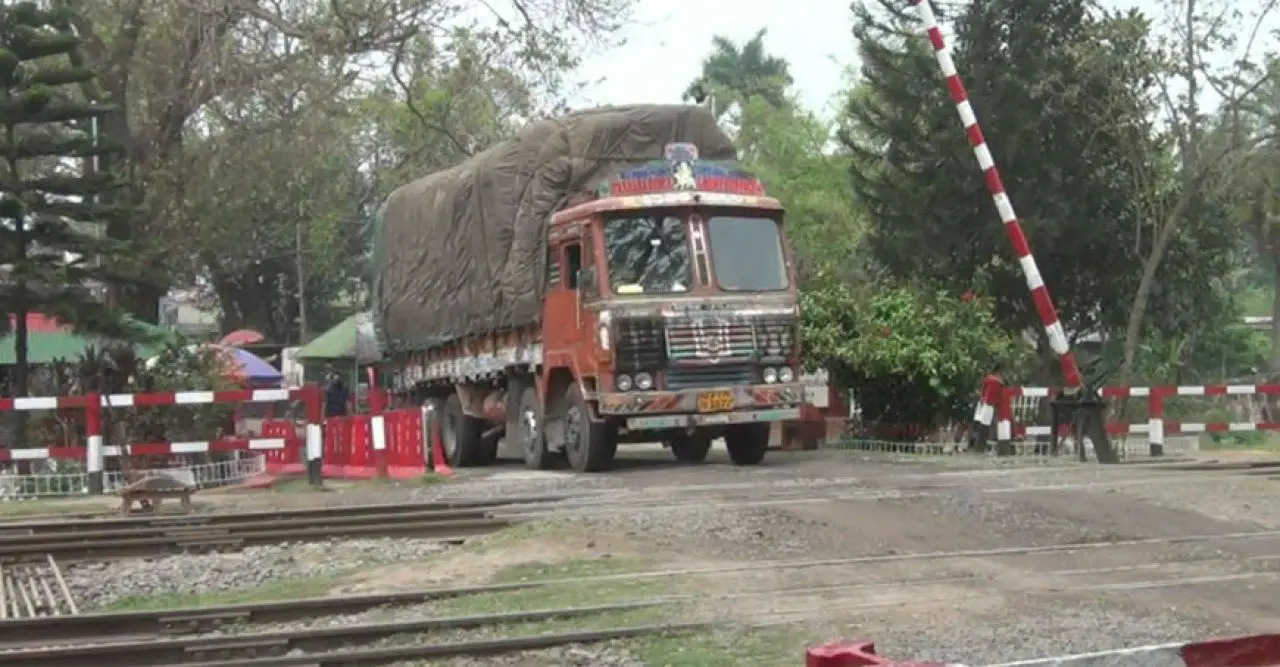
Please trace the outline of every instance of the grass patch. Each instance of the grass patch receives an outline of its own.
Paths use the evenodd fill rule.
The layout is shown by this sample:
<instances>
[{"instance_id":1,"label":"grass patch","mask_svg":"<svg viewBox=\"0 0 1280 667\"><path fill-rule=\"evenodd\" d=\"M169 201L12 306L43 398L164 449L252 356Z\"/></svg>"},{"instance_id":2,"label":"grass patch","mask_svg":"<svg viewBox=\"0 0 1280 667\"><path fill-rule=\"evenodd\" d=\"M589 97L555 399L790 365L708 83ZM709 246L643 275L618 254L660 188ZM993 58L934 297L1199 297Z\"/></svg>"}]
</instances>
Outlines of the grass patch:
<instances>
[{"instance_id":1,"label":"grass patch","mask_svg":"<svg viewBox=\"0 0 1280 667\"><path fill-rule=\"evenodd\" d=\"M62 518L68 514L97 516L109 513L111 509L104 503L102 497L96 497L91 499L81 498L48 498L0 503L0 518L25 518L38 517L42 515L50 515Z\"/></svg>"},{"instance_id":2,"label":"grass patch","mask_svg":"<svg viewBox=\"0 0 1280 667\"><path fill-rule=\"evenodd\" d=\"M474 615L529 610L614 604L672 594L671 587L659 579L621 579L614 581L592 581L574 582L514 591L469 596L441 601L438 606L441 614L456 615ZM496 583L504 583L581 578L641 571L646 569L646 563L638 559L610 558L578 559L554 564L539 564L512 566L499 571L492 580ZM605 624L592 627L610 627ZM639 610L650 613L655 610Z\"/></svg>"},{"instance_id":3,"label":"grass patch","mask_svg":"<svg viewBox=\"0 0 1280 667\"><path fill-rule=\"evenodd\" d=\"M1242 450L1254 450L1268 452L1280 452L1280 439L1270 433L1254 432L1241 432L1239 433L1221 433L1203 434L1200 438L1200 450L1205 451Z\"/></svg>"},{"instance_id":4,"label":"grass patch","mask_svg":"<svg viewBox=\"0 0 1280 667\"><path fill-rule=\"evenodd\" d=\"M191 593L150 596L133 596L119 599L105 606L101 611L151 611L195 607L200 607L286 600L324 596L330 591L341 575L328 575L321 577L275 581L257 587L200 594Z\"/></svg>"}]
</instances>

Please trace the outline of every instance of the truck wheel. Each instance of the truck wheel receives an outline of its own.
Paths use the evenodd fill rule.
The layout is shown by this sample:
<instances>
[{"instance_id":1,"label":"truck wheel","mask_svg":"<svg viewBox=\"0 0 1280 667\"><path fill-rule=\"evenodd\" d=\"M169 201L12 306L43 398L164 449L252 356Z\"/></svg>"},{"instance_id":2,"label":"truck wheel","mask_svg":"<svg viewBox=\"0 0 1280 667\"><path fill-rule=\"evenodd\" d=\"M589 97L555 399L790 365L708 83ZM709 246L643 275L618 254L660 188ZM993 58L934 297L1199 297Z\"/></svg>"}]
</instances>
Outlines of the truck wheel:
<instances>
[{"instance_id":1,"label":"truck wheel","mask_svg":"<svg viewBox=\"0 0 1280 667\"><path fill-rule=\"evenodd\" d=\"M536 390L532 387L526 387L521 391L517 412L518 420L508 425L516 427L509 436L520 449L527 467L534 470L546 470L554 467L558 458L557 453L548 450L544 429L543 413Z\"/></svg>"},{"instance_id":2,"label":"truck wheel","mask_svg":"<svg viewBox=\"0 0 1280 667\"><path fill-rule=\"evenodd\" d=\"M592 419L590 407L575 383L566 391L566 402L567 406L564 417L564 446L565 454L572 468L579 472L596 472L609 468L616 453L617 446L616 429L606 421L596 421Z\"/></svg>"},{"instance_id":3,"label":"truck wheel","mask_svg":"<svg viewBox=\"0 0 1280 667\"><path fill-rule=\"evenodd\" d=\"M737 465L756 465L762 461L768 449L771 429L769 422L761 423L739 424L730 425L725 428L724 436L731 461Z\"/></svg>"},{"instance_id":4,"label":"truck wheel","mask_svg":"<svg viewBox=\"0 0 1280 667\"><path fill-rule=\"evenodd\" d=\"M668 440L668 445L675 458L682 463L702 463L707 456L712 443L711 438L699 433L679 433Z\"/></svg>"},{"instance_id":5,"label":"truck wheel","mask_svg":"<svg viewBox=\"0 0 1280 667\"><path fill-rule=\"evenodd\" d=\"M473 467L487 463L485 455L485 443L481 442L484 429L484 421L467 415L463 411L459 397L456 393L449 396L444 405L442 427L443 448L450 464L459 467Z\"/></svg>"}]
</instances>

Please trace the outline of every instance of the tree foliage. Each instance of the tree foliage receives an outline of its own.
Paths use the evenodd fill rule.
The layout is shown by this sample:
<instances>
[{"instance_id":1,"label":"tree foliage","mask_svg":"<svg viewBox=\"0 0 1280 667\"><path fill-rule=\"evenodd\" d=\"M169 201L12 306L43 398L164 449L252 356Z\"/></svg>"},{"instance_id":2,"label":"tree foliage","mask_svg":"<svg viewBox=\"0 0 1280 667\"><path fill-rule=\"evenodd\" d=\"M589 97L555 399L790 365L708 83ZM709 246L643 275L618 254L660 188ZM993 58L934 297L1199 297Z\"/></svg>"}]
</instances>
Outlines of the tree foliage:
<instances>
[{"instance_id":1,"label":"tree foliage","mask_svg":"<svg viewBox=\"0 0 1280 667\"><path fill-rule=\"evenodd\" d=\"M224 326L248 324L282 337L293 328L282 313L298 313L296 279L272 266L255 275L232 275L261 258L251 256L204 263L191 249L191 230L207 231L232 219L240 230L251 224L243 212L214 215L212 193L225 193L249 178L263 184L253 193L257 234L273 237L266 245L275 246L304 224L304 257L316 265L310 276L330 275L332 247L316 247L341 217L347 223L368 211L362 202L407 180L451 164L437 148L459 138L467 151L477 149L461 137L485 132L509 118L486 108L512 108L515 96L528 117L557 107L573 87L566 77L582 56L609 41L628 16L632 0L571 0L553 3L512 0L475 6L441 3L215 0L194 3L189 0L64 0L82 10L74 29L85 40L84 61L104 72L100 80L80 86L84 99L113 102L117 109L104 118L106 129L124 142L126 151L116 159L140 184L134 200L143 214L109 226L109 238L134 240L138 257L171 285L185 287L223 282L223 289L209 289L208 300L224 309ZM258 179L236 153L262 135L266 146L291 132L297 145L270 161L295 178L266 203L263 194L286 179L284 172ZM298 196L304 185L318 195L338 164L360 166L359 174L343 173L338 190L365 178L353 200L323 214L324 202L303 203ZM318 321L333 300L344 302L349 280L304 278ZM143 290L120 295L142 319L154 320L161 290ZM388 172L381 157L434 154ZM271 279L269 305L248 292L259 288L258 278ZM413 140L394 147L380 142L391 134ZM394 111L411 97L422 102L414 110ZM310 157L304 149L311 140L324 145ZM334 153L339 138L348 142L340 156ZM274 216L274 230L260 223ZM288 216L267 211L292 210Z\"/></svg>"},{"instance_id":2,"label":"tree foliage","mask_svg":"<svg viewBox=\"0 0 1280 667\"><path fill-rule=\"evenodd\" d=\"M1168 195L1153 171L1135 169L1134 156L1168 166L1167 155L1154 133L1153 75L1158 64L1148 45L1147 24L1140 16L1094 16L1084 0L966 2L956 19L953 57L968 86L971 101L1036 257L1038 266L1068 331L1077 334L1121 329L1139 281L1143 240L1142 204ZM870 252L893 276L929 279L961 289L988 280L1000 322L1006 330L1039 330L1038 317L1013 254L926 41L904 36L910 17L883 19L864 3L855 31L864 62L861 89L849 97L842 143L855 154L854 188L871 224ZM1189 227L1174 240L1178 262L1169 264L1153 307L1170 316L1162 323L1187 325L1221 309L1221 299L1205 298L1202 276L1225 273L1224 252L1235 240L1205 214L1206 224Z\"/></svg>"},{"instance_id":3,"label":"tree foliage","mask_svg":"<svg viewBox=\"0 0 1280 667\"><path fill-rule=\"evenodd\" d=\"M128 211L112 204L111 196L123 184L109 172L91 173L83 165L110 152L111 147L90 134L90 124L110 109L78 100L68 89L94 79L94 72L70 63L81 42L71 27L74 16L61 4L47 10L30 1L0 7L0 155L0 263L8 269L0 288L0 301L6 314L0 329L14 328L16 367L12 384L17 395L27 394L28 360L26 317L30 312L44 312L87 332L126 337L135 333L123 317L93 296L94 288L124 282L120 269L129 265L121 247L100 237L100 226L127 215Z\"/></svg>"},{"instance_id":4,"label":"tree foliage","mask_svg":"<svg viewBox=\"0 0 1280 667\"><path fill-rule=\"evenodd\" d=\"M757 98L773 109L784 110L793 105L790 89L794 82L786 60L769 54L764 47L765 28L761 28L755 35L740 46L725 36L713 36L711 53L703 61L701 75L690 84L684 94L685 101L693 100L703 95L710 96L714 101L717 117L721 117L735 107L741 110L752 100Z\"/></svg>"},{"instance_id":5,"label":"tree foliage","mask_svg":"<svg viewBox=\"0 0 1280 667\"><path fill-rule=\"evenodd\" d=\"M1000 327L992 300L921 285L884 284L868 298L859 298L838 286L805 290L803 301L804 349L810 366L825 367L840 386L850 388L865 421L893 424L938 425L952 419L962 421L971 416L974 389L997 364L1017 370L1027 353L1026 345Z\"/></svg>"}]
</instances>

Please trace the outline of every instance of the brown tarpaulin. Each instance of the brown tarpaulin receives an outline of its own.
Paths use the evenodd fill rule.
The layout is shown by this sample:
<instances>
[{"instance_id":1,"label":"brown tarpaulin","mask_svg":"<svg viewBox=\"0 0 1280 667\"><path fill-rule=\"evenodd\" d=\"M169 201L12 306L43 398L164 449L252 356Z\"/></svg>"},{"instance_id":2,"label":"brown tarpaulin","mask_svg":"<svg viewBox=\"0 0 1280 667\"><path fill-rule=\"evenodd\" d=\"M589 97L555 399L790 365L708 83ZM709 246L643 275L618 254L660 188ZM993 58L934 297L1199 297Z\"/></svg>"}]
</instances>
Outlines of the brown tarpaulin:
<instances>
[{"instance_id":1,"label":"brown tarpaulin","mask_svg":"<svg viewBox=\"0 0 1280 667\"><path fill-rule=\"evenodd\" d=\"M600 180L629 165L661 158L667 142L696 143L704 160L735 160L734 146L705 109L690 106L639 105L593 109L530 124L517 135L454 167L407 184L390 194L378 222L375 246L374 310L383 342L391 352L418 349L473 335L516 329L539 320L546 264L546 230L551 215L576 193L594 189Z\"/></svg>"}]
</instances>

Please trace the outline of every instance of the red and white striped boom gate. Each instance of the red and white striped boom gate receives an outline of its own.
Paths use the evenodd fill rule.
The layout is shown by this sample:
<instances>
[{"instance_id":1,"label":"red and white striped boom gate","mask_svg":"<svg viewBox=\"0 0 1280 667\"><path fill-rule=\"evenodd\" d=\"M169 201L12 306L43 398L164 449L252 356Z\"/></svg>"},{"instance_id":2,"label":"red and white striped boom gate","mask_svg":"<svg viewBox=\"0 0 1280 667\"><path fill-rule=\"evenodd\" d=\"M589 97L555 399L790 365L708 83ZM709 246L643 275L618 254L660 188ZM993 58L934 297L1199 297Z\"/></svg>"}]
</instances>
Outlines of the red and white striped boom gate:
<instances>
[{"instance_id":1,"label":"red and white striped boom gate","mask_svg":"<svg viewBox=\"0 0 1280 667\"><path fill-rule=\"evenodd\" d=\"M300 401L306 405L305 448L308 478L314 485L322 482L322 448L323 444L321 391L317 386L297 389L255 389L220 391L188 391L127 394L89 394L80 396L0 398L0 411L80 410L84 412L86 439L84 447L42 447L15 449L0 449L0 463L17 460L39 460L53 458L84 460L90 493L102 493L104 457L120 456L183 454L245 450L262 451L279 450L291 445L289 438L239 438L178 442L132 443L125 445L105 445L103 433L103 409L259 402Z\"/></svg>"},{"instance_id":2,"label":"red and white striped boom gate","mask_svg":"<svg viewBox=\"0 0 1280 667\"><path fill-rule=\"evenodd\" d=\"M1101 405L1085 386L1075 358L1057 312L987 143L964 84L959 75L929 0L910 0L917 11L919 20L934 50L935 56L973 152L1008 238L1015 252L1050 348L1058 357L1066 387L1066 395L1062 403L1067 410L1088 410L1090 421L1080 422L1086 427L1099 426L1090 430L1100 462L1111 463L1119 460L1111 449L1107 434L1101 428Z\"/></svg>"}]
</instances>

